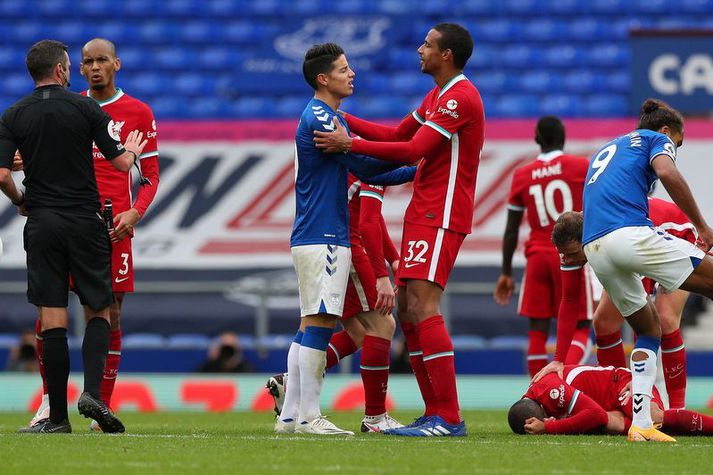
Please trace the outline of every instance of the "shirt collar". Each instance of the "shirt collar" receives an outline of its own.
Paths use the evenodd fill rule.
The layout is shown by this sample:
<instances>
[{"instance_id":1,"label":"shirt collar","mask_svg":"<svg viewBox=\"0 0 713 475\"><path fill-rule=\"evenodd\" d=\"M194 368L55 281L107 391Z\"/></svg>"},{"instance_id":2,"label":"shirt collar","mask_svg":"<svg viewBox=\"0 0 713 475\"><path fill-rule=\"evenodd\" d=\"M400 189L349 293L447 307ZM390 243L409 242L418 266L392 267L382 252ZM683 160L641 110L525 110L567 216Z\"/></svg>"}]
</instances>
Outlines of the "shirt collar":
<instances>
[{"instance_id":1,"label":"shirt collar","mask_svg":"<svg viewBox=\"0 0 713 475\"><path fill-rule=\"evenodd\" d=\"M563 155L563 151L561 150L555 150L545 153L541 153L537 156L537 160L548 162Z\"/></svg>"}]
</instances>

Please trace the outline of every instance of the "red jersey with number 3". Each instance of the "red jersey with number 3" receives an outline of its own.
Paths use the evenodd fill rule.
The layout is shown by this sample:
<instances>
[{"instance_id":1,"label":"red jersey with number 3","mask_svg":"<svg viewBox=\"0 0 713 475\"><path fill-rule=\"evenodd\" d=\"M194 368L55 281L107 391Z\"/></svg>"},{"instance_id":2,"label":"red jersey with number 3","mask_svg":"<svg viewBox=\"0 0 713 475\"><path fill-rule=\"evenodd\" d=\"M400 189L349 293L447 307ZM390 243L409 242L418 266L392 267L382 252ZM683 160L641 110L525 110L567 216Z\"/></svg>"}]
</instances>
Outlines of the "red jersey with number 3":
<instances>
[{"instance_id":1,"label":"red jersey with number 3","mask_svg":"<svg viewBox=\"0 0 713 475\"><path fill-rule=\"evenodd\" d=\"M588 161L582 157L567 155L558 150L541 155L535 160L517 169L513 175L507 208L518 211L526 211L527 219L531 230L525 249L526 257L533 251L545 249L556 251L551 241L551 235L554 224L559 215L567 211L581 211L583 187L588 167Z\"/></svg>"},{"instance_id":2,"label":"red jersey with number 3","mask_svg":"<svg viewBox=\"0 0 713 475\"><path fill-rule=\"evenodd\" d=\"M148 141L139 159L158 156L158 149L156 124L150 107L144 103L124 93L121 89L117 89L117 93L110 99L98 103L111 118L112 135L123 143L131 131L138 130L143 133L143 139ZM95 175L102 204L106 198L111 199L114 215L130 209L132 205L131 188L131 173L117 170L101 153L95 145L93 151ZM81 94L91 96L91 91L85 91Z\"/></svg>"},{"instance_id":3,"label":"red jersey with number 3","mask_svg":"<svg viewBox=\"0 0 713 475\"><path fill-rule=\"evenodd\" d=\"M476 88L463 74L459 74L441 88L436 87L427 94L421 105L412 115L418 122L435 130L446 138L435 151L427 155L419 165L414 181L413 196L404 218L405 222L446 229L468 235L472 229L475 187L481 151L484 140L484 112L481 98Z\"/></svg>"}]
</instances>

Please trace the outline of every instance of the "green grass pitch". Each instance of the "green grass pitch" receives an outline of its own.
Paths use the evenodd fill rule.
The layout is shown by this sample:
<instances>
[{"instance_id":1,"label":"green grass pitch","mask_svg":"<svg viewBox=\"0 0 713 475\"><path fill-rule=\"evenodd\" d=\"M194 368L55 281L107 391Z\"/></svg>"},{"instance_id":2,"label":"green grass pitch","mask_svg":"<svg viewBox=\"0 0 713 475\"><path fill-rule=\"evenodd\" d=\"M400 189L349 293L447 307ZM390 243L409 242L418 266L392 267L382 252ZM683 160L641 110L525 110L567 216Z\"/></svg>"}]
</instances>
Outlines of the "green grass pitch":
<instances>
[{"instance_id":1,"label":"green grass pitch","mask_svg":"<svg viewBox=\"0 0 713 475\"><path fill-rule=\"evenodd\" d=\"M641 474L654 473L710 473L713 450L713 439L698 437L680 437L677 444L628 444L623 436L516 436L510 433L503 411L469 411L464 413L470 432L468 438L436 439L410 439L359 433L354 437L277 436L272 433L272 421L268 413L125 413L121 415L128 432L122 435L89 434L87 420L73 414L71 421L75 432L70 435L35 435L15 434L15 430L29 420L25 413L0 413L0 474L48 473L53 474L140 474L221 473L272 474L330 473L341 474L485 474L530 473L536 474L621 473ZM335 413L332 418L337 425L357 431L361 417L358 413ZM412 412L398 412L393 415L404 422L419 414Z\"/></svg>"}]
</instances>

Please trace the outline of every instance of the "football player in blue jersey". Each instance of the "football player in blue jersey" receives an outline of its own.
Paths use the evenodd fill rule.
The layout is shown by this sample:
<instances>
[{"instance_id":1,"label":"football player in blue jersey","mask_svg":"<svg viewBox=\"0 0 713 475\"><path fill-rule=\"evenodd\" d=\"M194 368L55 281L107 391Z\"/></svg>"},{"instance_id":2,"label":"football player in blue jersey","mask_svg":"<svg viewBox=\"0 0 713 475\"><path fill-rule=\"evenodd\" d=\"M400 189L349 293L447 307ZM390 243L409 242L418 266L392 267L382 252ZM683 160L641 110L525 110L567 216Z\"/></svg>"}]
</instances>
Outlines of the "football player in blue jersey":
<instances>
[{"instance_id":1,"label":"football player in blue jersey","mask_svg":"<svg viewBox=\"0 0 713 475\"><path fill-rule=\"evenodd\" d=\"M660 100L648 99L642 106L638 129L611 141L595 154L590 162L583 195L584 217L582 243L588 261L613 302L637 334L637 341L631 355L633 410L633 421L628 435L629 441L675 441L652 426L650 404L656 373L656 361L661 335L659 320L653 305L649 302L641 280L641 275L654 279L668 292L679 288L711 297L713 293L713 260L705 254L713 245L713 232L704 219L685 180L675 166L677 148L682 145L684 132L683 118L680 113ZM649 217L647 193L658 178L675 203L688 217L697 230L699 236L698 247L654 227Z\"/></svg>"},{"instance_id":2,"label":"football player in blue jersey","mask_svg":"<svg viewBox=\"0 0 713 475\"><path fill-rule=\"evenodd\" d=\"M287 364L290 384L281 413L274 427L277 433L301 433L331 435L354 435L349 431L340 429L321 415L319 402L326 360L326 351L337 319L342 315L351 263L347 190L348 171L367 182L369 177L396 169L399 165L349 153L326 153L316 148L313 139L313 131L334 131L338 120L345 129L347 124L337 111L343 99L353 94L355 73L350 67L341 47L331 42L314 46L307 51L303 65L303 75L315 92L313 99L309 101L301 117L296 134L295 180L296 214L290 245L298 280L301 317L300 327L289 350Z\"/></svg>"}]
</instances>

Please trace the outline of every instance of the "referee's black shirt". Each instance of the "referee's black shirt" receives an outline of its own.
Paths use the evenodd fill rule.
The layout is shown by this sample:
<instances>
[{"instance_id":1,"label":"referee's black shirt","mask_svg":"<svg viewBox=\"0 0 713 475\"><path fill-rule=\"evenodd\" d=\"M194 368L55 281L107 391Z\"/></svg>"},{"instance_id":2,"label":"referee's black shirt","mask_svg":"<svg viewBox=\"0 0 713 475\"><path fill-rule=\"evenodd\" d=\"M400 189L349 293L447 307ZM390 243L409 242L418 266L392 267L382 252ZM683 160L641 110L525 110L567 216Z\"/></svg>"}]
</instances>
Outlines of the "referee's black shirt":
<instances>
[{"instance_id":1,"label":"referee's black shirt","mask_svg":"<svg viewBox=\"0 0 713 475\"><path fill-rule=\"evenodd\" d=\"M48 208L69 212L97 212L100 208L100 200L95 177L92 150L92 141L109 161L124 153L124 149L117 134L113 132L113 122L94 99L70 92L58 85L49 85L36 88L33 93L21 99L5 111L0 120L0 167L11 168L15 150L19 149L23 159L25 175L25 203L27 209Z\"/></svg>"}]
</instances>

